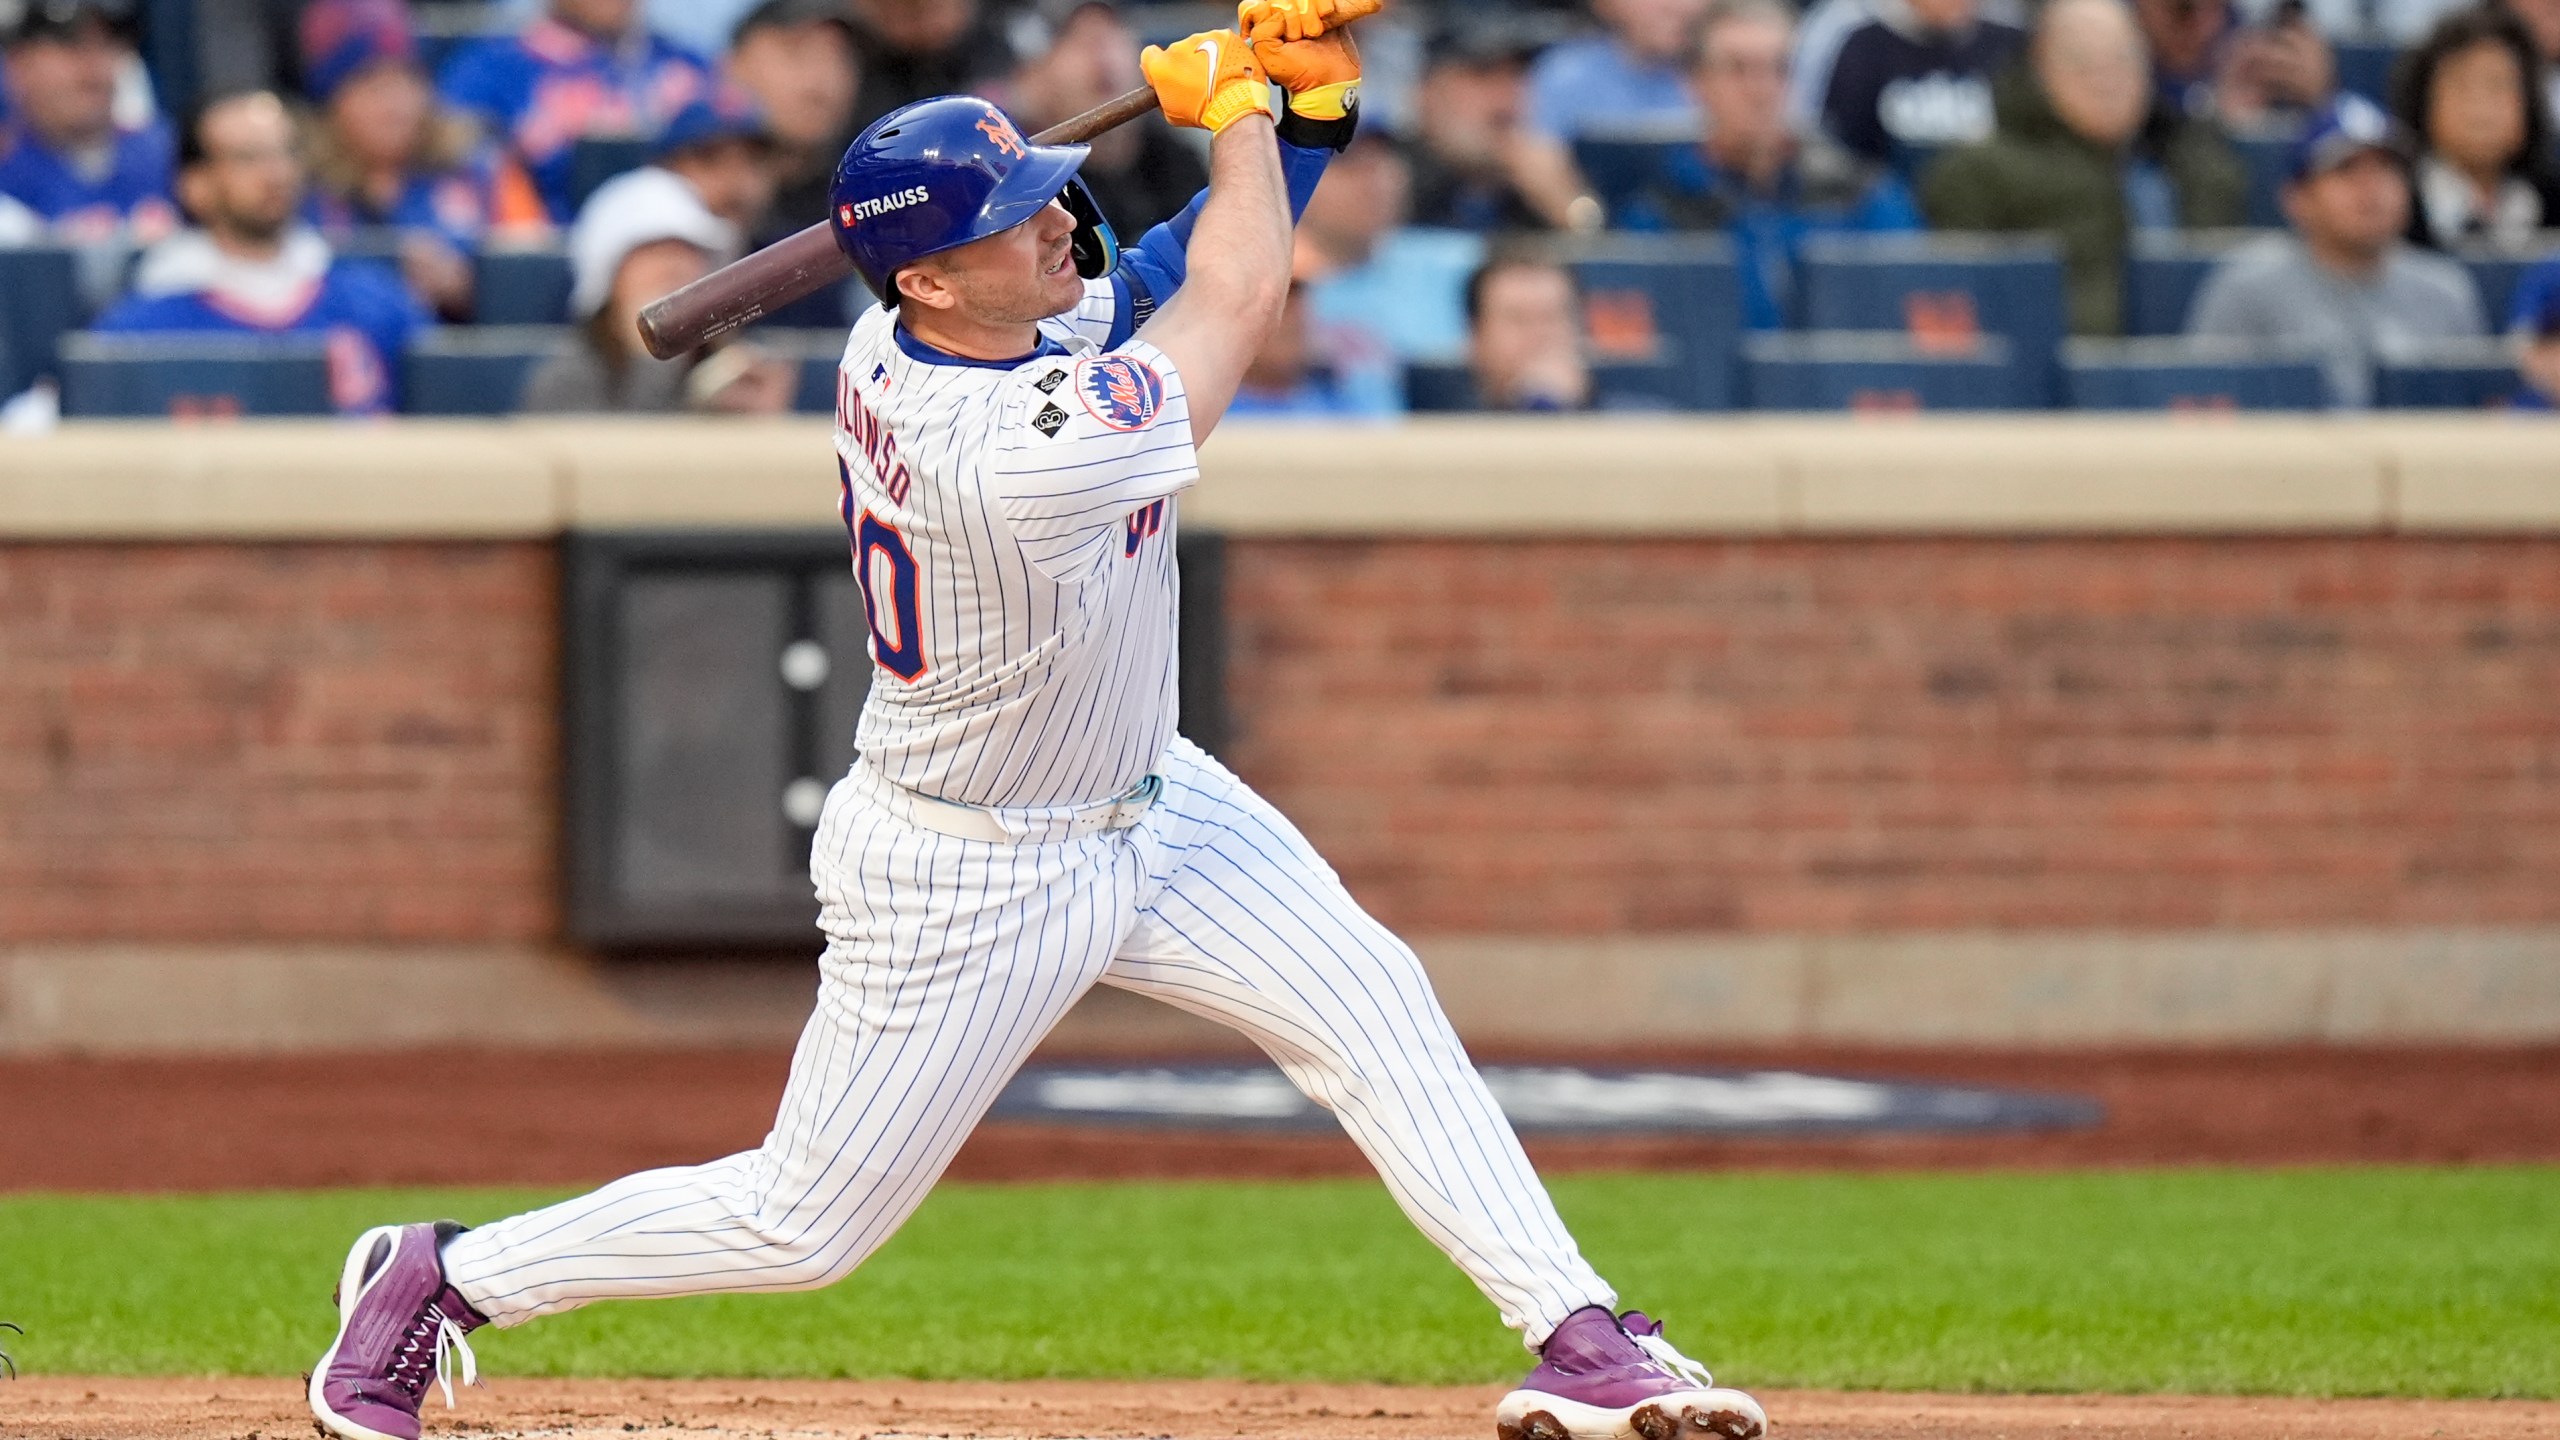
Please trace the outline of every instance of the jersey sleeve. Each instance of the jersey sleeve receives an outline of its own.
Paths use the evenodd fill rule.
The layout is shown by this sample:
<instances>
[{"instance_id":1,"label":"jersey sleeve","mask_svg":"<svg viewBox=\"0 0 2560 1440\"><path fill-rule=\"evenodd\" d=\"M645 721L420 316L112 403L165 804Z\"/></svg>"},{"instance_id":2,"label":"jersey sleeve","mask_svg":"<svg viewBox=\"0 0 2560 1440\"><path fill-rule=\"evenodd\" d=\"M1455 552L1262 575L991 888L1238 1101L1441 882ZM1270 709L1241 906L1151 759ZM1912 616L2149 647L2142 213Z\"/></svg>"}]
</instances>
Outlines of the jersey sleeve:
<instances>
[{"instance_id":1,"label":"jersey sleeve","mask_svg":"<svg viewBox=\"0 0 2560 1440\"><path fill-rule=\"evenodd\" d=\"M1001 393L985 472L992 499L1033 563L1054 580L1074 581L1102 563L1131 513L1190 487L1199 475L1182 379L1162 351L1140 340L1115 351L1037 361L1013 373Z\"/></svg>"}]
</instances>

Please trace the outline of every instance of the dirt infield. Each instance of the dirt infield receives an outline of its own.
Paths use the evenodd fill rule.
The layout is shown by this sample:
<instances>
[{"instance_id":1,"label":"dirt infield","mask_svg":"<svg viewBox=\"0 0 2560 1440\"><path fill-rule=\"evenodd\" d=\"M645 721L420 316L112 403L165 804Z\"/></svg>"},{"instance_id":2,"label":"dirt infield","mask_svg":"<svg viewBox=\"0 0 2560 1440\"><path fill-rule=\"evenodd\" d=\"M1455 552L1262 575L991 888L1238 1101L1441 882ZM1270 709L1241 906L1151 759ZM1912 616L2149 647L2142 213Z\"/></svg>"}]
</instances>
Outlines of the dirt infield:
<instances>
[{"instance_id":1,"label":"dirt infield","mask_svg":"<svg viewBox=\"0 0 2560 1440\"><path fill-rule=\"evenodd\" d=\"M503 1182L576 1184L753 1147L769 1126L789 1057L765 1051L490 1053L221 1060L0 1060L0 1112L10 1116L10 1143L0 1146L0 1190L163 1190ZM2095 1129L2043 1133L1814 1140L1537 1140L1529 1148L1546 1169L1735 1167L1910 1168L2249 1163L2560 1161L2560 1046L2527 1049L2184 1051L2121 1053L2030 1053L1819 1050L1664 1052L1607 1057L1621 1062L1759 1065L2063 1091L2102 1100L2108 1119ZM972 1138L952 1170L955 1179L1018 1180L1070 1177L1264 1177L1367 1173L1364 1159L1341 1137L1259 1137L989 1125Z\"/></svg>"},{"instance_id":2,"label":"dirt infield","mask_svg":"<svg viewBox=\"0 0 2560 1440\"><path fill-rule=\"evenodd\" d=\"M625 1436L680 1435L687 1440L836 1440L840 1437L1157 1437L1178 1440L1489 1440L1494 1390L1252 1384L1241 1382L920 1382L563 1381L510 1379L462 1393L462 1408L448 1413L432 1398L427 1433L519 1436L544 1440L622 1440ZM2273 1398L1976 1396L1769 1391L1773 1434L1807 1440L1894 1440L1924 1436L1961 1440L2288 1440L2397 1440L2411 1436L2477 1437L2481 1440L2560 1436L2560 1404L2544 1402L2318 1401ZM0 1389L0 1434L16 1440L277 1440L310 1432L295 1380L31 1377Z\"/></svg>"}]
</instances>

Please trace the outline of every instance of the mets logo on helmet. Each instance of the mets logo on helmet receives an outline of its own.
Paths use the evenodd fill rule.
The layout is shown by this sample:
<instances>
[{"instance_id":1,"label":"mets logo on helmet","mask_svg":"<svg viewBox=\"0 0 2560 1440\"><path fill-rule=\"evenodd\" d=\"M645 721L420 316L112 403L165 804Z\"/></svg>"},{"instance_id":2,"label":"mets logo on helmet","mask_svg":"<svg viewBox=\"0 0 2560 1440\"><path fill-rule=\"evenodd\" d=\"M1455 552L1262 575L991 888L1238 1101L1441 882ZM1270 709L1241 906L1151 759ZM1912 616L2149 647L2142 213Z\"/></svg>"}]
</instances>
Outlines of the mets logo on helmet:
<instances>
[{"instance_id":1,"label":"mets logo on helmet","mask_svg":"<svg viewBox=\"0 0 2560 1440\"><path fill-rule=\"evenodd\" d=\"M1015 159L1025 158L1026 154L1018 132L1002 113L990 107L987 115L978 121L975 128L987 136L1000 154Z\"/></svg>"},{"instance_id":2,"label":"mets logo on helmet","mask_svg":"<svg viewBox=\"0 0 2560 1440\"><path fill-rule=\"evenodd\" d=\"M1087 409L1106 426L1119 431L1135 431L1146 426L1156 417L1163 399L1163 383L1157 372L1141 361L1125 355L1107 355L1081 363L1075 389Z\"/></svg>"}]
</instances>

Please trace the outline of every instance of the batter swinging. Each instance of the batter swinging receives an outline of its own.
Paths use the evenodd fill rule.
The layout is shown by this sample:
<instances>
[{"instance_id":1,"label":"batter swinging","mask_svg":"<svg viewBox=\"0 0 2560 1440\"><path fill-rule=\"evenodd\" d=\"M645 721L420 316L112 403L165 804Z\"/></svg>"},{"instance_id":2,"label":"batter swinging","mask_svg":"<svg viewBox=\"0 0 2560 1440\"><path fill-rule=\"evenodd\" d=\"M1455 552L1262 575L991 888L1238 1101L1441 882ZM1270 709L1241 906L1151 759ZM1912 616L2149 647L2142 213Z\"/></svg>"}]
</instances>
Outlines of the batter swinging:
<instances>
[{"instance_id":1,"label":"batter swinging","mask_svg":"<svg viewBox=\"0 0 2560 1440\"><path fill-rule=\"evenodd\" d=\"M1748 1440L1764 1430L1761 1408L1678 1353L1587 1265L1441 1012L1411 951L1361 910L1290 822L1176 731L1176 500L1285 298L1293 217L1354 125L1358 57L1323 0L1246 0L1237 32L1205 32L1141 57L1170 120L1212 131L1210 189L1123 255L1076 176L1084 146L1030 146L995 107L968 97L930 99L882 116L852 143L833 186L836 237L883 302L854 326L838 375L836 446L877 673L858 731L859 760L826 801L810 860L826 938L821 984L773 1130L759 1148L707 1164L639 1173L583 1197L472 1230L448 1223L377 1227L357 1239L340 1277L338 1334L311 1374L309 1401L324 1430L351 1440L416 1440L428 1380L474 1377L468 1330L513 1325L603 1299L805 1289L842 1279L900 1226L1037 1041L1098 981L1155 997L1248 1033L1307 1095L1334 1111L1411 1219L1471 1278L1542 1361L1496 1414L1503 1440L1668 1440L1685 1431ZM1275 124L1270 84L1288 93Z\"/></svg>"}]
</instances>

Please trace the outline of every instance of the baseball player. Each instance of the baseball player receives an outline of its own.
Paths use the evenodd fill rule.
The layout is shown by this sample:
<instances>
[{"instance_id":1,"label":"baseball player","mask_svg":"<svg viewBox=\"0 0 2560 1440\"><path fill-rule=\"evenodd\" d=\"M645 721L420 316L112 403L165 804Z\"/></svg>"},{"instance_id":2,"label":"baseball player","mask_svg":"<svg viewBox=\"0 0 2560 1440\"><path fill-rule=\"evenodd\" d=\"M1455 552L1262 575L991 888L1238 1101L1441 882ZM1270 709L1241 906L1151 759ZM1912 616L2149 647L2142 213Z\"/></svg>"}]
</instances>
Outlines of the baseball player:
<instances>
[{"instance_id":1,"label":"baseball player","mask_svg":"<svg viewBox=\"0 0 2560 1440\"><path fill-rule=\"evenodd\" d=\"M884 115L854 139L832 188L833 231L881 302L854 325L839 371L835 445L876 670L851 772L833 787L814 836L811 870L826 940L819 991L773 1129L759 1148L703 1165L638 1173L583 1197L470 1230L449 1222L378 1227L357 1238L339 1278L339 1332L310 1375L309 1400L324 1431L353 1440L414 1440L428 1380L474 1379L469 1330L519 1324L603 1299L811 1289L845 1277L908 1217L1034 1044L1097 982L1149 995L1243 1031L1347 1128L1405 1211L1520 1331L1541 1362L1496 1414L1502 1440L1672 1440L1682 1432L1750 1440L1766 1423L1751 1396L1716 1386L1587 1265L1441 1012L1412 952L1364 912L1288 820L1176 731L1177 500L1286 296L1293 218L1354 126L1358 57L1324 0L1246 0L1239 26L1148 49L1141 62L1169 120L1212 132L1209 189L1123 253L1076 177L1085 147L1030 145L995 107L968 97L933 98Z\"/></svg>"}]
</instances>

